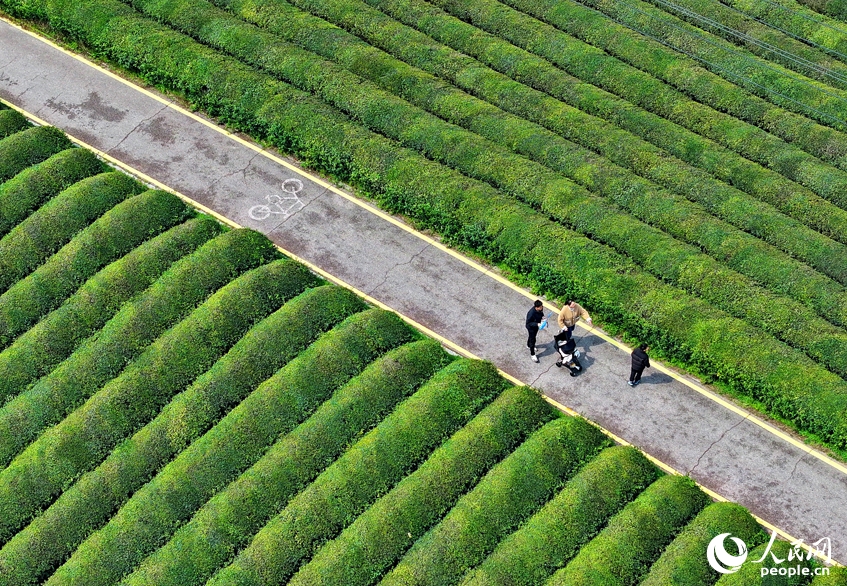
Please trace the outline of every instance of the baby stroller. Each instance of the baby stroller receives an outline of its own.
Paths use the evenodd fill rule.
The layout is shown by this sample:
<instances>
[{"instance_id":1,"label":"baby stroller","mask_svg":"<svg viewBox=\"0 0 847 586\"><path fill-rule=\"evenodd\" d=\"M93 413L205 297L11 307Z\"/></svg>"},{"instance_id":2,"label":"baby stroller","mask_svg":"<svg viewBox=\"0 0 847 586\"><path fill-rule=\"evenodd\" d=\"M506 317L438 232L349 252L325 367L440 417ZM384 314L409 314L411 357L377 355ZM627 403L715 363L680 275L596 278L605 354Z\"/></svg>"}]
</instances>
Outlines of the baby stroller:
<instances>
[{"instance_id":1,"label":"baby stroller","mask_svg":"<svg viewBox=\"0 0 847 586\"><path fill-rule=\"evenodd\" d=\"M580 354L576 347L575 341L571 338L566 340L568 332L566 330L554 336L554 346L561 357L556 363L557 367L565 366L570 371L570 376L575 377L583 370L578 358Z\"/></svg>"}]
</instances>

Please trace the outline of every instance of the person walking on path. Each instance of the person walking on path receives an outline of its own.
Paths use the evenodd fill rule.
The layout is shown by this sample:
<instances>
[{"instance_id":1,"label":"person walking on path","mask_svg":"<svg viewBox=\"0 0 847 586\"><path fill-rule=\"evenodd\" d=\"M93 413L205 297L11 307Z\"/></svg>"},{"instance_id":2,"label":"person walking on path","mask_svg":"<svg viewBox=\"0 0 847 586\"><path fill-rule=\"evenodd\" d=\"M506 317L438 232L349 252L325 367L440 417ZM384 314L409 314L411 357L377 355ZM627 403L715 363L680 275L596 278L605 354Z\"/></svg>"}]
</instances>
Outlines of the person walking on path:
<instances>
[{"instance_id":1,"label":"person walking on path","mask_svg":"<svg viewBox=\"0 0 847 586\"><path fill-rule=\"evenodd\" d=\"M530 351L531 359L538 364L539 360L536 354L536 339L544 314L543 302L540 300L536 300L528 312L526 318L526 328L528 332L527 346Z\"/></svg>"},{"instance_id":2,"label":"person walking on path","mask_svg":"<svg viewBox=\"0 0 847 586\"><path fill-rule=\"evenodd\" d=\"M565 342L571 338L577 321L581 318L585 319L589 325L593 325L592 319L586 310L573 300L568 300L560 312L557 321L561 332L566 331Z\"/></svg>"},{"instance_id":3,"label":"person walking on path","mask_svg":"<svg viewBox=\"0 0 847 586\"><path fill-rule=\"evenodd\" d=\"M631 355L632 359L631 373L628 383L629 386L633 387L639 384L644 369L650 367L649 358L647 352L649 348L646 344L642 344L633 351Z\"/></svg>"}]
</instances>

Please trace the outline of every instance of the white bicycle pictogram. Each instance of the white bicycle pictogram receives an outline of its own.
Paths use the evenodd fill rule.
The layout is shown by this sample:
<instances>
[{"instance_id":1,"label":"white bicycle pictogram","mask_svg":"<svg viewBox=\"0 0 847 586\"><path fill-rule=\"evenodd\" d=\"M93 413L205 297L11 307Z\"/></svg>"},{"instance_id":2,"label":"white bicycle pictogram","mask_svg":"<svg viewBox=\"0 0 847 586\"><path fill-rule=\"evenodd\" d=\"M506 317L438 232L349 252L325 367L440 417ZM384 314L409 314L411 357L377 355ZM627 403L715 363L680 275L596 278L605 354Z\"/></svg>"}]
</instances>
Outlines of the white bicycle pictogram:
<instances>
[{"instance_id":1,"label":"white bicycle pictogram","mask_svg":"<svg viewBox=\"0 0 847 586\"><path fill-rule=\"evenodd\" d=\"M303 184L299 179L291 178L284 181L281 186L282 190L287 195L279 195L273 194L269 195L265 198L270 205L262 204L251 207L248 212L249 217L255 220L260 221L264 220L273 215L282 215L284 219L306 206L296 194L303 189Z\"/></svg>"}]
</instances>

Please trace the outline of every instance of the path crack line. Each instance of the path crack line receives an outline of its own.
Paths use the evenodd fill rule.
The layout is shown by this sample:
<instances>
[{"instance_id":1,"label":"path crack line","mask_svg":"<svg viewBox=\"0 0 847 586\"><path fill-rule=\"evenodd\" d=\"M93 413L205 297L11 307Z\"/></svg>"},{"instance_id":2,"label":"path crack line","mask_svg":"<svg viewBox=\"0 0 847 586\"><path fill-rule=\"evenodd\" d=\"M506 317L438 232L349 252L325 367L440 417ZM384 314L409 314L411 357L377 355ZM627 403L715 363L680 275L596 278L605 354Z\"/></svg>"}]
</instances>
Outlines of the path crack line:
<instances>
[{"instance_id":1,"label":"path crack line","mask_svg":"<svg viewBox=\"0 0 847 586\"><path fill-rule=\"evenodd\" d=\"M406 261L397 263L388 269L387 270L384 277L381 282L376 285L366 292L368 296L370 295L385 283L392 272L396 269L401 266L410 264L431 246L428 242L423 248L412 256Z\"/></svg>"},{"instance_id":2,"label":"path crack line","mask_svg":"<svg viewBox=\"0 0 847 586\"><path fill-rule=\"evenodd\" d=\"M686 476L691 476L695 469L699 466L702 459L715 445L719 442L731 431L744 422L749 418L749 414L735 424L730 427L723 432L716 440L712 442L709 446L701 455L698 459L694 466L687 472Z\"/></svg>"},{"instance_id":3,"label":"path crack line","mask_svg":"<svg viewBox=\"0 0 847 586\"><path fill-rule=\"evenodd\" d=\"M168 105L163 105L159 110L147 117L142 120L123 137L116 145L105 151L107 154L111 154L114 150L118 149L125 140L133 133L140 128L140 126L144 124L160 114L166 109L168 108Z\"/></svg>"}]
</instances>

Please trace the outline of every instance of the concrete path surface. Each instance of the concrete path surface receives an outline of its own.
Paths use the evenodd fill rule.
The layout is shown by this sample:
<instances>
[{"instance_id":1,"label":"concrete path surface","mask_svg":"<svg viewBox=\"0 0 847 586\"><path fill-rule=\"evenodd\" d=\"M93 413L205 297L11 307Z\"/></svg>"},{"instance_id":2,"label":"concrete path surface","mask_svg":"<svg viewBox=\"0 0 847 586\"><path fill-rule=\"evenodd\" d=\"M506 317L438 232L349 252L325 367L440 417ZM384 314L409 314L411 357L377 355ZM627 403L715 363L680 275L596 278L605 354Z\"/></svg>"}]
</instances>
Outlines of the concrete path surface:
<instances>
[{"instance_id":1,"label":"concrete path surface","mask_svg":"<svg viewBox=\"0 0 847 586\"><path fill-rule=\"evenodd\" d=\"M531 363L525 344L524 316L531 305L531 297L479 267L315 178L303 174L162 99L125 82L5 22L0 22L0 97L239 224L261 230L277 244L480 357L489 360L510 375L536 388L725 498L743 504L761 519L808 543L829 536L834 559L847 564L847 469L713 396L694 383L653 367L635 390L627 386L629 354L597 330L577 330L585 373L574 379L555 367L550 333L542 331L540 364Z\"/></svg>"}]
</instances>

